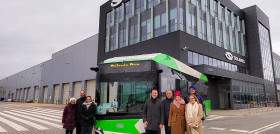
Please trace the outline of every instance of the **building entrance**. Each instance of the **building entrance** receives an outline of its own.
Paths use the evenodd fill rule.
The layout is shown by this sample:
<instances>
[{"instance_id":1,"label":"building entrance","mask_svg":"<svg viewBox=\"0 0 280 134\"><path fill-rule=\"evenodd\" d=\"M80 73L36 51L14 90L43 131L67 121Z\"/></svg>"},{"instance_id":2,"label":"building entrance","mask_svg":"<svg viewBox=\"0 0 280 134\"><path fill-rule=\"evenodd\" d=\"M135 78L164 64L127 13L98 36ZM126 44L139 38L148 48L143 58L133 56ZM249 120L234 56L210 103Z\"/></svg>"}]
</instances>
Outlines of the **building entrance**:
<instances>
[{"instance_id":1,"label":"building entrance","mask_svg":"<svg viewBox=\"0 0 280 134\"><path fill-rule=\"evenodd\" d=\"M218 88L219 104L219 109L229 109L233 108L231 106L230 87L229 85L219 85Z\"/></svg>"}]
</instances>

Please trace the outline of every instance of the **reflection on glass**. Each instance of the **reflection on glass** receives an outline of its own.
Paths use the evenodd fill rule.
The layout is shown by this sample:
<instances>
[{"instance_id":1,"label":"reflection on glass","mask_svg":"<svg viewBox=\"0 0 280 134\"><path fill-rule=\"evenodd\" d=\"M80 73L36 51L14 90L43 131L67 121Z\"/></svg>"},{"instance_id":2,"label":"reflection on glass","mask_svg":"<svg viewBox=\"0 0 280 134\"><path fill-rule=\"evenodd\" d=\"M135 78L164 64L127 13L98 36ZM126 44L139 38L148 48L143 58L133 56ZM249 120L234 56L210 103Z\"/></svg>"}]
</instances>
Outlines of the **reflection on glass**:
<instances>
[{"instance_id":1,"label":"reflection on glass","mask_svg":"<svg viewBox=\"0 0 280 134\"><path fill-rule=\"evenodd\" d=\"M150 90L152 85L152 81L132 81L128 82L101 82L100 84L101 88L100 95L100 106L108 112L119 112L124 113L122 112L135 113L141 113L146 99L150 98L151 95Z\"/></svg>"}]
</instances>

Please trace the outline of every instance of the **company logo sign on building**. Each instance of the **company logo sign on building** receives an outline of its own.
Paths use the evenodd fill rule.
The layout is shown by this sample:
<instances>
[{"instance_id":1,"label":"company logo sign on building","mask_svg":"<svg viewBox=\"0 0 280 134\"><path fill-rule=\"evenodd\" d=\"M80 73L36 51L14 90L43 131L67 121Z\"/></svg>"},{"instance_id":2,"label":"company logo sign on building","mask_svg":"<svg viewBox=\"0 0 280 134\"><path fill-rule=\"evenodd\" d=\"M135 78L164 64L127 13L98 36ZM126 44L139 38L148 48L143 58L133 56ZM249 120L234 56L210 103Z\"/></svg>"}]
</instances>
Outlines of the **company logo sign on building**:
<instances>
[{"instance_id":1,"label":"company logo sign on building","mask_svg":"<svg viewBox=\"0 0 280 134\"><path fill-rule=\"evenodd\" d=\"M111 7L115 7L122 3L122 0L112 0L111 5Z\"/></svg>"},{"instance_id":2,"label":"company logo sign on building","mask_svg":"<svg viewBox=\"0 0 280 134\"><path fill-rule=\"evenodd\" d=\"M243 63L245 63L245 60L238 57L232 55L232 53L228 52L226 52L225 55L228 60L233 60Z\"/></svg>"}]
</instances>

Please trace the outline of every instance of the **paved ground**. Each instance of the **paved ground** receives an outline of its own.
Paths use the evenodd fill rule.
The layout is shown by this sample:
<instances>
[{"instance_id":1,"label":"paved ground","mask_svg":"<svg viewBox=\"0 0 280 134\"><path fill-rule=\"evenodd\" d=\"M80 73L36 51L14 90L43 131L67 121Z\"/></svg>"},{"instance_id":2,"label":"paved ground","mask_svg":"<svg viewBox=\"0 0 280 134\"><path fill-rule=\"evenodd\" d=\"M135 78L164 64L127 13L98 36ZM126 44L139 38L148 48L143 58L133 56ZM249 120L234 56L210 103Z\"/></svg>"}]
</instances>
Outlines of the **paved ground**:
<instances>
[{"instance_id":1,"label":"paved ground","mask_svg":"<svg viewBox=\"0 0 280 134\"><path fill-rule=\"evenodd\" d=\"M280 108L276 108L272 107L269 108L265 107L263 108L246 109L240 110L213 110L211 113L203 123L204 131L205 134L240 134L244 133L261 134L279 134L280 132Z\"/></svg>"},{"instance_id":2,"label":"paved ground","mask_svg":"<svg viewBox=\"0 0 280 134\"><path fill-rule=\"evenodd\" d=\"M63 109L65 105L41 104L28 103L24 103L0 102L0 134L61 134L65 133L65 132L61 125L61 118ZM244 133L263 134L280 134L280 108L254 108L256 109L233 110L212 110L210 114L203 123L203 127L204 134L240 134Z\"/></svg>"}]
</instances>

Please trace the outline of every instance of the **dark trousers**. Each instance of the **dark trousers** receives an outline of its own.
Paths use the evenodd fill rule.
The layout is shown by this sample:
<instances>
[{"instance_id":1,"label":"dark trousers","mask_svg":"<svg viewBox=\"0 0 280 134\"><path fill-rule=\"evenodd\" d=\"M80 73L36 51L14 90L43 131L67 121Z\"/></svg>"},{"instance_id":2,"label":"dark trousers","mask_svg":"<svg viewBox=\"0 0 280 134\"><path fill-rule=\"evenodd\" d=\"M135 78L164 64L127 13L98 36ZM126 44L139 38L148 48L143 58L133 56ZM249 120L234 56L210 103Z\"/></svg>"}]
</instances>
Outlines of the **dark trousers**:
<instances>
[{"instance_id":1,"label":"dark trousers","mask_svg":"<svg viewBox=\"0 0 280 134\"><path fill-rule=\"evenodd\" d=\"M165 130L165 134L171 134L171 127L168 126L168 123L165 123L164 126Z\"/></svg>"},{"instance_id":2,"label":"dark trousers","mask_svg":"<svg viewBox=\"0 0 280 134\"><path fill-rule=\"evenodd\" d=\"M81 134L81 125L82 124L78 123L76 125L76 134Z\"/></svg>"},{"instance_id":3,"label":"dark trousers","mask_svg":"<svg viewBox=\"0 0 280 134\"><path fill-rule=\"evenodd\" d=\"M66 134L73 134L73 130L66 130Z\"/></svg>"},{"instance_id":4,"label":"dark trousers","mask_svg":"<svg viewBox=\"0 0 280 134\"><path fill-rule=\"evenodd\" d=\"M92 134L93 126L94 125L84 125L80 126L82 127L82 134Z\"/></svg>"},{"instance_id":5,"label":"dark trousers","mask_svg":"<svg viewBox=\"0 0 280 134\"><path fill-rule=\"evenodd\" d=\"M146 130L146 134L160 134L160 131L148 130Z\"/></svg>"}]
</instances>

